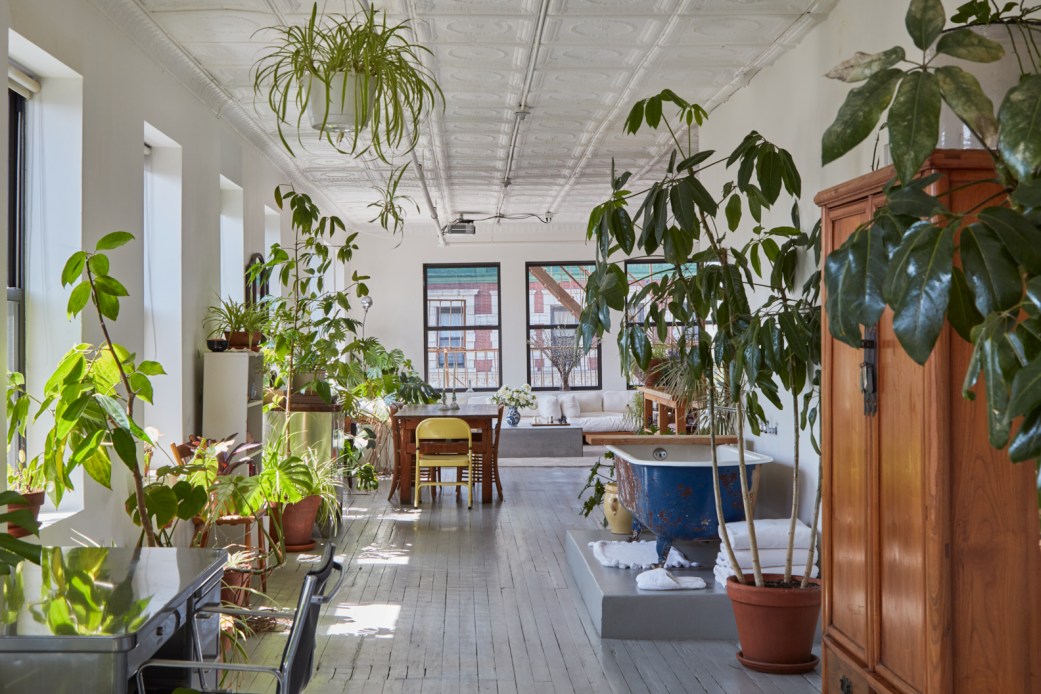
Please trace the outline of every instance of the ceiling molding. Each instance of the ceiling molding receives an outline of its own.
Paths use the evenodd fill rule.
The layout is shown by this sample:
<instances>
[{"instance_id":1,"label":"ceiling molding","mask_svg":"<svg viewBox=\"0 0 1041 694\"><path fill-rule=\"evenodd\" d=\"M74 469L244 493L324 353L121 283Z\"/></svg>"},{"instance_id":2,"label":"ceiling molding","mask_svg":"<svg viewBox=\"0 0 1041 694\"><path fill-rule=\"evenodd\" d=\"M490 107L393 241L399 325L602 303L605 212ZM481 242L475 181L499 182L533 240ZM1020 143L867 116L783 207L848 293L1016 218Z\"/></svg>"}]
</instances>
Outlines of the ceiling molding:
<instances>
[{"instance_id":1,"label":"ceiling molding","mask_svg":"<svg viewBox=\"0 0 1041 694\"><path fill-rule=\"evenodd\" d=\"M273 141L242 106L218 84L211 74L198 64L182 46L157 24L137 0L89 0L95 7L183 87L212 111L217 118L223 120L249 143L255 147L280 171L286 176L295 188L309 192L321 207L341 212L340 208L303 174L296 160L287 153L280 144Z\"/></svg>"}]
</instances>

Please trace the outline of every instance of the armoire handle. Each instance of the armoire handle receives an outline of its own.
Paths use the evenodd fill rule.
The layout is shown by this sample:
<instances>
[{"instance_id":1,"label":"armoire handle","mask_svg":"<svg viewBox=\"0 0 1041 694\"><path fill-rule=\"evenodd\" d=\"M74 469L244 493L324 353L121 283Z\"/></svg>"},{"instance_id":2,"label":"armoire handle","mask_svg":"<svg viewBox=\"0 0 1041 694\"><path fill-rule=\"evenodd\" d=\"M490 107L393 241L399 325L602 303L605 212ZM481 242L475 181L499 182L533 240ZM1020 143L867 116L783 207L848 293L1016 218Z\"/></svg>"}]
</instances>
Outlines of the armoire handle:
<instances>
[{"instance_id":1,"label":"armoire handle","mask_svg":"<svg viewBox=\"0 0 1041 694\"><path fill-rule=\"evenodd\" d=\"M860 385L864 400L864 416L874 416L877 412L878 407L877 390L877 327L873 326L866 329L861 343L864 359L860 365Z\"/></svg>"}]
</instances>

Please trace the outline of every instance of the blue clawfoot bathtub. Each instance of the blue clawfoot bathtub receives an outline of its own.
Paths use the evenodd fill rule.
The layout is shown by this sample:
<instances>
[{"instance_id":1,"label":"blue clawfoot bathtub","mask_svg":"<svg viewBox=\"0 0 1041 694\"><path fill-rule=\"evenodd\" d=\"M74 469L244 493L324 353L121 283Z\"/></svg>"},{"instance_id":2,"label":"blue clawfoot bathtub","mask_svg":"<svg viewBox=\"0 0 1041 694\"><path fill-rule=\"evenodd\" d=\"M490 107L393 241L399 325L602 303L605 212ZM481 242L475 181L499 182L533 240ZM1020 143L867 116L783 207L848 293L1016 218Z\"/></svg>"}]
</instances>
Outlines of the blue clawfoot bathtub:
<instances>
[{"instance_id":1,"label":"blue clawfoot bathtub","mask_svg":"<svg viewBox=\"0 0 1041 694\"><path fill-rule=\"evenodd\" d=\"M674 540L718 539L718 526L713 487L710 446L706 445L610 445L606 448L615 455L615 475L622 503L634 516L634 535L647 528L657 536L658 562L663 565ZM744 520L736 446L717 445L723 510L726 522ZM770 462L773 458L746 451L745 457L750 483L756 466Z\"/></svg>"}]
</instances>

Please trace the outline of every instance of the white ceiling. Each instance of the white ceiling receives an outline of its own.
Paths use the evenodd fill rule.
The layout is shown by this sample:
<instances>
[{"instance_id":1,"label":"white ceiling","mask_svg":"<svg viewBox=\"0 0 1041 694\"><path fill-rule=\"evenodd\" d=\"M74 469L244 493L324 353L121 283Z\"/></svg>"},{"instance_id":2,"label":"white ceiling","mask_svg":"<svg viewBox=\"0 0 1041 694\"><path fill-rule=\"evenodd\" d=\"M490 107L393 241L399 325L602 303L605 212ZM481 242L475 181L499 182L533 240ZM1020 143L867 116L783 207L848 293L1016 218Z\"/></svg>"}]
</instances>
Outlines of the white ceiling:
<instances>
[{"instance_id":1,"label":"white ceiling","mask_svg":"<svg viewBox=\"0 0 1041 694\"><path fill-rule=\"evenodd\" d=\"M375 3L394 19L412 18L417 38L434 52L427 63L445 92L445 110L435 112L422 132L418 153L442 224L464 213L473 216L553 212L555 222L583 223L591 207L607 197L611 158L637 173L657 165L666 140L653 134L625 135L621 128L632 102L668 87L711 110L824 17L837 0L550 0L526 105L531 113L520 125L509 189L502 186L513 126L538 25L541 0L386 0ZM253 126L253 134L269 152L279 146L274 120L261 102L254 104L250 68L265 44L264 26L307 21L311 0L122 0L145 10L157 26L156 39L170 39L226 96L239 103ZM360 223L373 215L364 206L375 198L371 186L385 175L385 166L351 160L308 134L294 161L282 160L294 178L310 181L349 219ZM418 180L412 171L401 187L422 206L409 222L429 219ZM319 0L319 9L332 12L352 11L354 0Z\"/></svg>"}]
</instances>

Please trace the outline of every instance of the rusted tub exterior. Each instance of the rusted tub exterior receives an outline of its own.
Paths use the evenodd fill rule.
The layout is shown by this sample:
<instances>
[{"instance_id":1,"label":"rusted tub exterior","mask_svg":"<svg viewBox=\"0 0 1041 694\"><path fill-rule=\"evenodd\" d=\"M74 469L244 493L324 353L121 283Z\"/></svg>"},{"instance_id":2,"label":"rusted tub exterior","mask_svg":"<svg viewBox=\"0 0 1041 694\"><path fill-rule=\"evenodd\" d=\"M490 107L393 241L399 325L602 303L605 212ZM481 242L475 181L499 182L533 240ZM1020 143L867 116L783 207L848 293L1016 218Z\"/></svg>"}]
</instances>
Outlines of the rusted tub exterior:
<instances>
[{"instance_id":1,"label":"rusted tub exterior","mask_svg":"<svg viewBox=\"0 0 1041 694\"><path fill-rule=\"evenodd\" d=\"M615 474L622 502L634 515L634 533L648 529L657 536L658 561L664 563L673 542L678 541L718 538L718 525L715 505L710 446L697 445L630 445L620 446L608 445L607 449L615 455ZM717 446L720 469L720 484L725 521L744 521L738 464L738 452L736 446ZM745 453L750 485L756 466L770 462L772 458L750 452ZM664 451L664 459L656 459L656 450L659 458Z\"/></svg>"}]
</instances>

